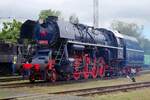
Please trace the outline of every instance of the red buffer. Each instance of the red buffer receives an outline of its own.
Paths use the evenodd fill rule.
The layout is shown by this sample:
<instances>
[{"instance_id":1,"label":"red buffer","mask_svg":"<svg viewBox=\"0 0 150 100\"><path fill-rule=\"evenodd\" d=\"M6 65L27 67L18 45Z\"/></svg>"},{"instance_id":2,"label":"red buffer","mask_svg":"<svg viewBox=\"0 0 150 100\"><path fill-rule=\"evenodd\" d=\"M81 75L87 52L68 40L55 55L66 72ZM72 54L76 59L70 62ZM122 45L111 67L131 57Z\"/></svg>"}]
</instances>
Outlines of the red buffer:
<instances>
[{"instance_id":1,"label":"red buffer","mask_svg":"<svg viewBox=\"0 0 150 100\"><path fill-rule=\"evenodd\" d=\"M40 70L40 65L38 64L34 64L34 71L39 72Z\"/></svg>"},{"instance_id":2,"label":"red buffer","mask_svg":"<svg viewBox=\"0 0 150 100\"><path fill-rule=\"evenodd\" d=\"M28 70L31 69L32 65L33 64L26 63L24 65L23 63L23 68L24 70Z\"/></svg>"},{"instance_id":3,"label":"red buffer","mask_svg":"<svg viewBox=\"0 0 150 100\"><path fill-rule=\"evenodd\" d=\"M25 73L25 72L29 72L31 69L32 68L32 64L26 63L24 64L23 65L22 74L24 77ZM27 76L28 76L28 75L27 74Z\"/></svg>"}]
</instances>

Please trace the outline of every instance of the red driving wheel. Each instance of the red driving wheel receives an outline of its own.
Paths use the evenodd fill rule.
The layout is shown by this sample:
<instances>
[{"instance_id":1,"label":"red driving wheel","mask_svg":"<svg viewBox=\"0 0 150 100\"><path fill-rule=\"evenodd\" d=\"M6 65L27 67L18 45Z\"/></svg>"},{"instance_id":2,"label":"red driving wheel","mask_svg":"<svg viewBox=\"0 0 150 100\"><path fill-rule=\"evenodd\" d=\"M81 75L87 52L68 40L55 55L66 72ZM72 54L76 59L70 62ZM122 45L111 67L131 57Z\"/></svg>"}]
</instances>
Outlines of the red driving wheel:
<instances>
[{"instance_id":1,"label":"red driving wheel","mask_svg":"<svg viewBox=\"0 0 150 100\"><path fill-rule=\"evenodd\" d=\"M97 67L95 65L92 69L92 75L93 79L97 78L97 74L98 76L97 71Z\"/></svg>"},{"instance_id":2,"label":"red driving wheel","mask_svg":"<svg viewBox=\"0 0 150 100\"><path fill-rule=\"evenodd\" d=\"M74 68L73 77L76 81L77 80L80 78L80 74L79 67L81 64L81 57L80 56L76 56L75 59L74 64Z\"/></svg>"},{"instance_id":3,"label":"red driving wheel","mask_svg":"<svg viewBox=\"0 0 150 100\"><path fill-rule=\"evenodd\" d=\"M100 69L100 77L103 77L105 73L105 68L101 66Z\"/></svg>"},{"instance_id":4,"label":"red driving wheel","mask_svg":"<svg viewBox=\"0 0 150 100\"><path fill-rule=\"evenodd\" d=\"M100 63L99 74L101 78L104 77L105 73L105 62L103 58L101 56L100 61Z\"/></svg>"},{"instance_id":5,"label":"red driving wheel","mask_svg":"<svg viewBox=\"0 0 150 100\"><path fill-rule=\"evenodd\" d=\"M83 58L84 65L83 74L84 79L88 79L89 75L89 69L88 69L90 62L90 58L89 54L85 54L84 58L83 56L84 60Z\"/></svg>"},{"instance_id":6,"label":"red driving wheel","mask_svg":"<svg viewBox=\"0 0 150 100\"><path fill-rule=\"evenodd\" d=\"M97 73L96 60L95 58L94 60L94 65L93 65L91 74L93 79L97 78L98 73Z\"/></svg>"},{"instance_id":7,"label":"red driving wheel","mask_svg":"<svg viewBox=\"0 0 150 100\"><path fill-rule=\"evenodd\" d=\"M76 71L74 71L73 76L74 79L77 80L80 78L80 72Z\"/></svg>"},{"instance_id":8,"label":"red driving wheel","mask_svg":"<svg viewBox=\"0 0 150 100\"><path fill-rule=\"evenodd\" d=\"M88 79L89 75L88 69L88 65L87 64L84 68L83 73L84 79Z\"/></svg>"}]
</instances>

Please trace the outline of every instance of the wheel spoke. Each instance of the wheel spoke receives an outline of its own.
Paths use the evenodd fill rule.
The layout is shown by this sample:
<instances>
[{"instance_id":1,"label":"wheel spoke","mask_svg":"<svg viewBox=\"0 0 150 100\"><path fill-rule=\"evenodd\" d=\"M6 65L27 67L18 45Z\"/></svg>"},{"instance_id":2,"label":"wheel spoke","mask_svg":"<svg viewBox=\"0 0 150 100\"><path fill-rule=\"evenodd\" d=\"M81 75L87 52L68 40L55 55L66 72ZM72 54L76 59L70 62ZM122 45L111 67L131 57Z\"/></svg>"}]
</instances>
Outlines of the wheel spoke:
<instances>
[{"instance_id":1,"label":"wheel spoke","mask_svg":"<svg viewBox=\"0 0 150 100\"><path fill-rule=\"evenodd\" d=\"M84 64L83 75L84 79L88 79L89 77L89 69L88 68L91 60L90 59L89 54L85 54L83 61L85 65Z\"/></svg>"},{"instance_id":2,"label":"wheel spoke","mask_svg":"<svg viewBox=\"0 0 150 100\"><path fill-rule=\"evenodd\" d=\"M105 76L105 63L104 58L100 57L100 63L99 74L101 78Z\"/></svg>"},{"instance_id":3,"label":"wheel spoke","mask_svg":"<svg viewBox=\"0 0 150 100\"><path fill-rule=\"evenodd\" d=\"M51 74L52 74L51 77L51 81L54 82L58 79L57 78L55 70L53 70Z\"/></svg>"},{"instance_id":4,"label":"wheel spoke","mask_svg":"<svg viewBox=\"0 0 150 100\"><path fill-rule=\"evenodd\" d=\"M76 56L74 57L75 59L73 67L74 67L73 77L75 80L79 80L80 76L80 73L79 68L81 64L82 59L81 56Z\"/></svg>"},{"instance_id":5,"label":"wheel spoke","mask_svg":"<svg viewBox=\"0 0 150 100\"><path fill-rule=\"evenodd\" d=\"M97 78L97 69L98 68L94 67L93 66L91 74L93 79Z\"/></svg>"},{"instance_id":6,"label":"wheel spoke","mask_svg":"<svg viewBox=\"0 0 150 100\"><path fill-rule=\"evenodd\" d=\"M96 59L95 57L94 62L91 73L93 79L97 78L97 70L98 70L96 65L97 63L96 64Z\"/></svg>"},{"instance_id":7,"label":"wheel spoke","mask_svg":"<svg viewBox=\"0 0 150 100\"><path fill-rule=\"evenodd\" d=\"M73 78L76 80L78 80L80 77L80 72L75 71L73 74Z\"/></svg>"}]
</instances>

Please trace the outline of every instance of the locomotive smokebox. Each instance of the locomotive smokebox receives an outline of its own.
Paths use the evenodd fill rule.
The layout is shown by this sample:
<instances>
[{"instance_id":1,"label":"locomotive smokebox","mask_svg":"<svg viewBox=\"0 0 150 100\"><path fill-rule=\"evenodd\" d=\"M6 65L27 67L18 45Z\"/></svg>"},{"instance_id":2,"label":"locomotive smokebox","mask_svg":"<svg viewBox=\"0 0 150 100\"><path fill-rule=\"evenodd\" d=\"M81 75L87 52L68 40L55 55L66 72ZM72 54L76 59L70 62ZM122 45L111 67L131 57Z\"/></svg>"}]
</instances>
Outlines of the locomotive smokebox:
<instances>
[{"instance_id":1,"label":"locomotive smokebox","mask_svg":"<svg viewBox=\"0 0 150 100\"><path fill-rule=\"evenodd\" d=\"M37 22L36 21L28 20L24 22L21 27L20 38L21 39L32 39L34 34L34 29L37 24Z\"/></svg>"},{"instance_id":2,"label":"locomotive smokebox","mask_svg":"<svg viewBox=\"0 0 150 100\"><path fill-rule=\"evenodd\" d=\"M41 23L40 21L36 21L28 20L24 22L21 28L20 37L22 39L31 39L37 41L47 41L49 45L53 45L57 39L59 35L59 31L57 23L58 17L54 16L49 16L48 18Z\"/></svg>"},{"instance_id":3,"label":"locomotive smokebox","mask_svg":"<svg viewBox=\"0 0 150 100\"><path fill-rule=\"evenodd\" d=\"M56 22L58 19L58 17L56 16L47 16L49 17L45 20L48 21L52 21Z\"/></svg>"}]
</instances>

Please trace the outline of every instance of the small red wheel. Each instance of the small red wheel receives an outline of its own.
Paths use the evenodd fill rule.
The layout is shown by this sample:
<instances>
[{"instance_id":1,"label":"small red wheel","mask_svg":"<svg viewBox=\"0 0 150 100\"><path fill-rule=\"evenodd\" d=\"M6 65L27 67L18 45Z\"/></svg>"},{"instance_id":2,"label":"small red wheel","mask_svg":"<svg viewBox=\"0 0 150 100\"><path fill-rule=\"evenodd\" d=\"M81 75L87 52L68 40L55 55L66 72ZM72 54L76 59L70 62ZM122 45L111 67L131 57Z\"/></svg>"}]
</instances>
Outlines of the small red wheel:
<instances>
[{"instance_id":1,"label":"small red wheel","mask_svg":"<svg viewBox=\"0 0 150 100\"><path fill-rule=\"evenodd\" d=\"M50 79L52 82L56 82L57 78L56 71L54 70L51 71L51 75Z\"/></svg>"},{"instance_id":2,"label":"small red wheel","mask_svg":"<svg viewBox=\"0 0 150 100\"><path fill-rule=\"evenodd\" d=\"M73 73L73 77L76 81L77 80L80 78L80 72L76 71Z\"/></svg>"}]
</instances>

